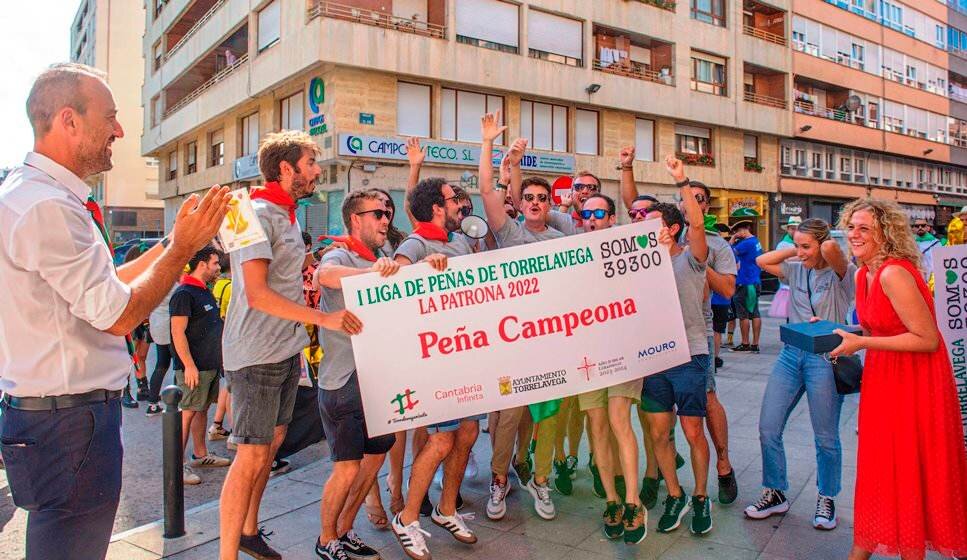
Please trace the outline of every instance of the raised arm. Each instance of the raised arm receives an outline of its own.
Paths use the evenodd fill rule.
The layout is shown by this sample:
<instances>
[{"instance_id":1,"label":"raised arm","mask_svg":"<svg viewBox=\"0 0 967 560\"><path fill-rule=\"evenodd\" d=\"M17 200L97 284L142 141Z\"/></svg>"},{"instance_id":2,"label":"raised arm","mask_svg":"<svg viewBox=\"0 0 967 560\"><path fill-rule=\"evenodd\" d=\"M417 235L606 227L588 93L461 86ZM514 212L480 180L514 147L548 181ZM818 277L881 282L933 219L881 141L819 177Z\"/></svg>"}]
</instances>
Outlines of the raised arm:
<instances>
[{"instance_id":1,"label":"raised arm","mask_svg":"<svg viewBox=\"0 0 967 560\"><path fill-rule=\"evenodd\" d=\"M685 218L688 223L687 237L690 249L695 259L700 262L707 262L708 248L704 228L704 216L685 175L683 162L669 153L665 159L666 169L677 184L685 184L679 188L684 210Z\"/></svg>"},{"instance_id":2,"label":"raised arm","mask_svg":"<svg viewBox=\"0 0 967 560\"><path fill-rule=\"evenodd\" d=\"M421 169L426 157L426 152L424 148L421 148L419 138L413 137L409 137L406 142L407 148L407 156L409 163L409 172L406 190L404 197L404 210L412 225L416 227L416 219L412 214L409 207L409 193L414 190L419 182Z\"/></svg>"},{"instance_id":3,"label":"raised arm","mask_svg":"<svg viewBox=\"0 0 967 560\"><path fill-rule=\"evenodd\" d=\"M628 146L620 150L621 180L620 185L621 195L626 209L631 209L635 198L638 196L637 188L635 183L633 166L635 155L635 146Z\"/></svg>"},{"instance_id":4,"label":"raised arm","mask_svg":"<svg viewBox=\"0 0 967 560\"><path fill-rule=\"evenodd\" d=\"M783 280L782 267L782 263L788 259L796 256L797 251L795 247L771 251L761 255L756 258L756 264L763 270Z\"/></svg>"},{"instance_id":5,"label":"raised arm","mask_svg":"<svg viewBox=\"0 0 967 560\"><path fill-rule=\"evenodd\" d=\"M823 258L830 266L841 280L844 278L848 271L849 261L838 244L835 239L828 239L822 243L820 248Z\"/></svg>"},{"instance_id":6,"label":"raised arm","mask_svg":"<svg viewBox=\"0 0 967 560\"><path fill-rule=\"evenodd\" d=\"M520 163L529 141L525 138L519 138L514 141L508 154L510 158L511 182L509 188L514 207L519 207L522 195L522 173Z\"/></svg>"},{"instance_id":7,"label":"raised arm","mask_svg":"<svg viewBox=\"0 0 967 560\"><path fill-rule=\"evenodd\" d=\"M492 231L499 231L505 223L507 216L504 210L504 196L502 192L494 189L493 180L493 142L508 127L500 125L500 111L489 113L481 117L481 127L482 141L479 165L479 188L489 226ZM511 157L509 152L504 158Z\"/></svg>"}]
</instances>

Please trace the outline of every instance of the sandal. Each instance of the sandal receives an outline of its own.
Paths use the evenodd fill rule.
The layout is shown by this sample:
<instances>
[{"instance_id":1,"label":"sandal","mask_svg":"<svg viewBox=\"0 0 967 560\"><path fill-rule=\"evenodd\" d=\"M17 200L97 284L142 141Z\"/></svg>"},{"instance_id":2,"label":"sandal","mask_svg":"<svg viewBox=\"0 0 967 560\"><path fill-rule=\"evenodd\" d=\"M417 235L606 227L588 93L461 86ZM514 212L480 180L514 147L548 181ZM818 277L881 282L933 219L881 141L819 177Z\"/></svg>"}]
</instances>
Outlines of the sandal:
<instances>
[{"instance_id":1,"label":"sandal","mask_svg":"<svg viewBox=\"0 0 967 560\"><path fill-rule=\"evenodd\" d=\"M367 518L376 530L387 530L389 521L386 513L382 506L378 504L374 504L366 503L365 506Z\"/></svg>"}]
</instances>

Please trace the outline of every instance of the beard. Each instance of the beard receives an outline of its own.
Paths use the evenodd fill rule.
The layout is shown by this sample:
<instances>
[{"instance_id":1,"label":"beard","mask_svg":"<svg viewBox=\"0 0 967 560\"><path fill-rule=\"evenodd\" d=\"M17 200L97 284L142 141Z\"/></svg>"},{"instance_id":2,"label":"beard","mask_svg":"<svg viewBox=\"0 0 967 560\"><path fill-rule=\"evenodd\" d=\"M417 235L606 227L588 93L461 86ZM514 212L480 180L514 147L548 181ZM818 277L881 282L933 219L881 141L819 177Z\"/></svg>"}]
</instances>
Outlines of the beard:
<instances>
[{"instance_id":1,"label":"beard","mask_svg":"<svg viewBox=\"0 0 967 560\"><path fill-rule=\"evenodd\" d=\"M79 146L78 151L78 162L79 168L83 169L85 177L81 177L82 179L95 174L111 170L113 168L112 155L109 149L109 145L105 143L98 143L94 141L90 141Z\"/></svg>"},{"instance_id":2,"label":"beard","mask_svg":"<svg viewBox=\"0 0 967 560\"><path fill-rule=\"evenodd\" d=\"M460 223L462 220L462 216L458 218L453 217L448 215L445 221L444 227L446 231L451 232L457 231L460 227Z\"/></svg>"},{"instance_id":3,"label":"beard","mask_svg":"<svg viewBox=\"0 0 967 560\"><path fill-rule=\"evenodd\" d=\"M293 177L292 187L292 195L296 200L308 198L314 194L316 186L315 182L310 182L301 172Z\"/></svg>"}]
</instances>

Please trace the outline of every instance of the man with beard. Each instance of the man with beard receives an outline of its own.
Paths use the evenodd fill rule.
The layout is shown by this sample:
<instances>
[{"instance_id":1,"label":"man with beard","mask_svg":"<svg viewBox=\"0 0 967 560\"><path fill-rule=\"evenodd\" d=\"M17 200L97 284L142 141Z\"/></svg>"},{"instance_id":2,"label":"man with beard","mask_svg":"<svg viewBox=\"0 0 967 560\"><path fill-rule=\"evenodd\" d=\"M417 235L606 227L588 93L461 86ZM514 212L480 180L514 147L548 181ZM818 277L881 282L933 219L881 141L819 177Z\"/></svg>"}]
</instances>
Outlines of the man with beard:
<instances>
[{"instance_id":1,"label":"man with beard","mask_svg":"<svg viewBox=\"0 0 967 560\"><path fill-rule=\"evenodd\" d=\"M521 193L520 211L524 218L523 224L508 217L505 207L503 189L494 189L492 158L493 142L507 127L499 125L499 113L484 115L481 120L482 143L479 169L481 195L490 230L494 232L499 247L509 247L560 238L565 235L547 224L551 205L551 188L545 179L533 177L521 180ZM506 498L510 490L507 475L517 442L519 454L525 455L533 428L525 430L525 438L521 447L518 436L520 425L532 426L528 406L498 411L490 417L496 421L489 424L493 444L491 495L487 508L488 517L495 520L503 518L506 511ZM544 519L554 519L556 511L547 481L552 467L554 439L557 419L555 415L543 420L539 426L535 465L537 471L531 476L524 460L519 457L517 471L521 486L531 494L536 512ZM527 141L519 138L512 145L502 164L502 170L509 166L512 172L519 174L519 165Z\"/></svg>"},{"instance_id":2,"label":"man with beard","mask_svg":"<svg viewBox=\"0 0 967 560\"><path fill-rule=\"evenodd\" d=\"M352 558L379 558L377 551L363 542L353 529L353 523L368 491L372 487L386 454L396 441L393 434L375 437L368 435L350 337L340 331L322 330L320 334L325 351L319 370L319 408L332 455L333 469L324 487L321 502L321 534L315 546L316 555L323 560L344 560L347 555ZM343 278L376 271L384 277L394 275L400 268L399 263L381 253L381 249L386 241L391 215L378 191L354 191L345 200L342 207L343 220L348 233L346 248L333 249L323 257L315 277L321 296L321 310L334 313L345 308L341 283Z\"/></svg>"},{"instance_id":3,"label":"man with beard","mask_svg":"<svg viewBox=\"0 0 967 560\"><path fill-rule=\"evenodd\" d=\"M427 560L431 558L419 521L420 510L436 470L442 461L444 466L443 489L439 502L431 511L431 520L451 533L455 539L466 544L477 543L477 538L457 511L457 498L472 447L478 436L480 415L431 425L427 429L429 436L425 445L416 453L412 464L409 487L404 507L391 521L392 530L407 555L415 560ZM453 234L458 230L462 216L453 188L442 178L422 179L408 194L406 207L416 221L414 231L401 244L393 257L399 264L405 266L424 261L440 273L447 269L447 258L472 254L473 250L466 236Z\"/></svg>"},{"instance_id":4,"label":"man with beard","mask_svg":"<svg viewBox=\"0 0 967 560\"><path fill-rule=\"evenodd\" d=\"M220 499L220 555L223 560L236 559L239 549L256 558L282 558L264 541L264 531L258 527L258 510L269 475L272 460L283 440L292 415L301 371L300 354L309 341L303 323L315 324L323 328L357 334L362 326L357 317L345 310L327 313L305 306L302 273L305 251L299 224L295 217L296 200L310 196L313 192L320 169L315 159L319 149L308 134L300 131L284 131L267 135L260 147L258 155L260 170L266 181L265 187L251 192L252 205L268 240L241 249L231 254L231 265L236 274L223 336L224 368L232 400L233 431L229 441L238 445L237 454L225 480Z\"/></svg>"},{"instance_id":5,"label":"man with beard","mask_svg":"<svg viewBox=\"0 0 967 560\"><path fill-rule=\"evenodd\" d=\"M124 135L113 96L102 71L79 64L56 64L43 71L34 82L25 103L35 142L21 167L13 169L0 188L0 290L11 298L0 310L0 335L5 343L0 351L0 432L2 451L13 503L27 510L26 557L32 559L100 559L106 556L120 496L123 457L120 396L126 384L133 349L123 339L158 306L180 276L187 261L214 237L225 215L230 197L227 188L213 187L202 199L192 194L179 209L171 235L132 262L115 269L103 215L84 179L112 168L112 143Z\"/></svg>"}]
</instances>

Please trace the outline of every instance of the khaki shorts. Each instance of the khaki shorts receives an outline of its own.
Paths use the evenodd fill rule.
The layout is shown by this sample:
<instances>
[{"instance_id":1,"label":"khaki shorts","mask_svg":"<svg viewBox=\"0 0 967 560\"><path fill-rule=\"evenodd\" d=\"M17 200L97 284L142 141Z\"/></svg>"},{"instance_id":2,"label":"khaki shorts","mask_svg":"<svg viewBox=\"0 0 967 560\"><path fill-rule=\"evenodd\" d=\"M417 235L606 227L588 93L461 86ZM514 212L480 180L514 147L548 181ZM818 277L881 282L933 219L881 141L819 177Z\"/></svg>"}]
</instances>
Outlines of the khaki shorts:
<instances>
[{"instance_id":1,"label":"khaki shorts","mask_svg":"<svg viewBox=\"0 0 967 560\"><path fill-rule=\"evenodd\" d=\"M630 399L636 403L640 401L643 382L643 378L634 380L598 390L580 394L578 396L579 409L583 412L589 410L599 408L606 408L608 405L608 399L614 397L625 397Z\"/></svg>"},{"instance_id":2,"label":"khaki shorts","mask_svg":"<svg viewBox=\"0 0 967 560\"><path fill-rule=\"evenodd\" d=\"M179 406L180 410L197 411L205 411L209 406L217 401L219 389L219 376L217 370L205 370L199 371L199 381L194 389L189 389L185 382L185 375L183 370L175 370L175 375L177 386L183 391L183 396Z\"/></svg>"}]
</instances>

